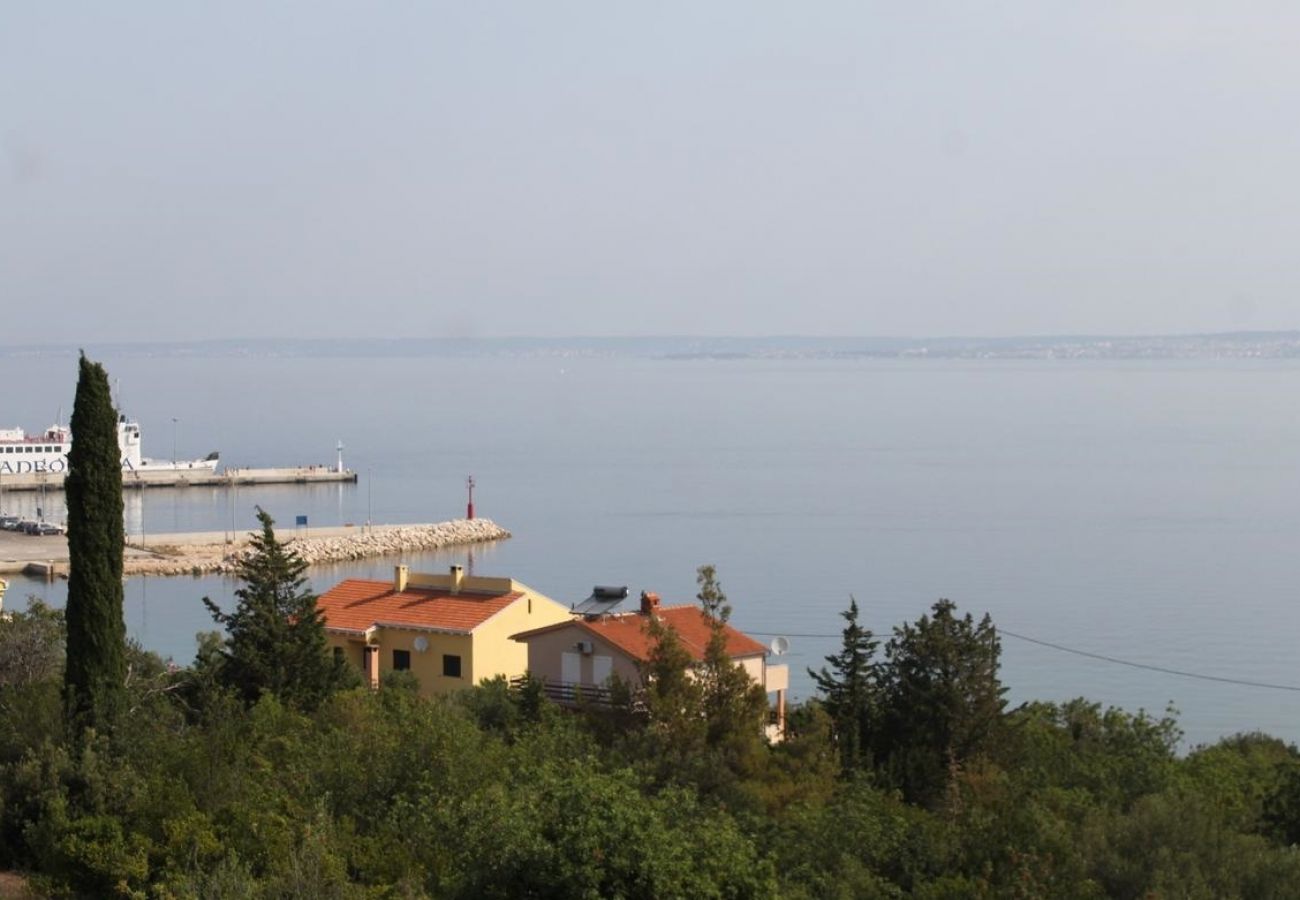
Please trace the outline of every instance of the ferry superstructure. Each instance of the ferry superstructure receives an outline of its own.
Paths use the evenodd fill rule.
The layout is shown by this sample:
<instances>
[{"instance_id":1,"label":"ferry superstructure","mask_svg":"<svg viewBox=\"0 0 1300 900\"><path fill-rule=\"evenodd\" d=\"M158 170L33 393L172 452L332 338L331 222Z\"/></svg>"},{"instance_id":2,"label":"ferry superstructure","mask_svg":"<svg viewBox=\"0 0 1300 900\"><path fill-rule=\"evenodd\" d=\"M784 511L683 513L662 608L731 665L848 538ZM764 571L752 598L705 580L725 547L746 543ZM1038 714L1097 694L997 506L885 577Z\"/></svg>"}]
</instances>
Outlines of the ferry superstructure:
<instances>
[{"instance_id":1,"label":"ferry superstructure","mask_svg":"<svg viewBox=\"0 0 1300 900\"><path fill-rule=\"evenodd\" d=\"M71 448L72 434L67 426L55 424L39 435L27 435L22 428L0 429L0 487L28 484L61 487L68 470L68 453ZM120 416L117 427L124 482L147 482L153 480L174 482L191 474L195 476L212 476L219 463L219 454L215 452L202 459L190 460L159 460L142 457L139 424Z\"/></svg>"}]
</instances>

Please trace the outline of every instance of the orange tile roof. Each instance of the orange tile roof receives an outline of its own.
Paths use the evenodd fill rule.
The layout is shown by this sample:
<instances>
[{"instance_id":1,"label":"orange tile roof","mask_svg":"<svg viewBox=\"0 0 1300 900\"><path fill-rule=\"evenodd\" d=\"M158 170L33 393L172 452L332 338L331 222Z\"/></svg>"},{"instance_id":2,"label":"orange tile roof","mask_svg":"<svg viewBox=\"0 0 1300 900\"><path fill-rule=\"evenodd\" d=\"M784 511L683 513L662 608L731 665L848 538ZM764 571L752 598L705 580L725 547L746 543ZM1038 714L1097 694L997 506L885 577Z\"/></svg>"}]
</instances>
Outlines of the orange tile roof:
<instances>
[{"instance_id":1,"label":"orange tile roof","mask_svg":"<svg viewBox=\"0 0 1300 900\"><path fill-rule=\"evenodd\" d=\"M349 579L337 585L318 597L317 606L324 615L326 628L333 630L362 633L375 624L467 634L522 596L521 591L497 595L462 592L454 595L446 591L415 588L396 593L391 581Z\"/></svg>"},{"instance_id":2,"label":"orange tile roof","mask_svg":"<svg viewBox=\"0 0 1300 900\"><path fill-rule=\"evenodd\" d=\"M575 618L570 622L527 631L512 636L518 639L572 625L579 627L617 647L633 659L643 661L648 658L652 644L645 615L636 611L593 619ZM688 653L697 661L703 660L711 632L711 621L699 607L688 605L658 608L657 615L660 620L674 629ZM768 647L728 625L724 625L728 655L734 658L765 654Z\"/></svg>"}]
</instances>

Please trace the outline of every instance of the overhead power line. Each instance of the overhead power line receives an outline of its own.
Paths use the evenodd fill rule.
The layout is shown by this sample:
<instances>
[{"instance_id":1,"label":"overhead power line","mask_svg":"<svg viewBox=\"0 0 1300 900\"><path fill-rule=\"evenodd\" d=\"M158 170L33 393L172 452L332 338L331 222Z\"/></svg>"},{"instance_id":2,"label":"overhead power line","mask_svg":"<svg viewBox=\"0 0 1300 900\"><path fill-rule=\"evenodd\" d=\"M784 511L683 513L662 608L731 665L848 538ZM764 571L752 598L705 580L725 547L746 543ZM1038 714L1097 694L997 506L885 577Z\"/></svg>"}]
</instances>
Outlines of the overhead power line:
<instances>
[{"instance_id":1,"label":"overhead power line","mask_svg":"<svg viewBox=\"0 0 1300 900\"><path fill-rule=\"evenodd\" d=\"M1002 628L996 628L999 634L1067 653L1120 665L1182 677L1266 689L1300 692L1300 686L1288 685L1211 675L1186 671L1132 661L1106 655L1081 650L1015 633Z\"/></svg>"},{"instance_id":2,"label":"overhead power line","mask_svg":"<svg viewBox=\"0 0 1300 900\"><path fill-rule=\"evenodd\" d=\"M995 626L998 634L1066 653L1118 665L1180 677L1264 689L1300 692L1300 686L1280 684L1204 674L1133 661L1107 655L1082 650L1024 635ZM805 638L841 638L842 634L787 633L779 636ZM754 631L752 635L774 637L778 634Z\"/></svg>"}]
</instances>

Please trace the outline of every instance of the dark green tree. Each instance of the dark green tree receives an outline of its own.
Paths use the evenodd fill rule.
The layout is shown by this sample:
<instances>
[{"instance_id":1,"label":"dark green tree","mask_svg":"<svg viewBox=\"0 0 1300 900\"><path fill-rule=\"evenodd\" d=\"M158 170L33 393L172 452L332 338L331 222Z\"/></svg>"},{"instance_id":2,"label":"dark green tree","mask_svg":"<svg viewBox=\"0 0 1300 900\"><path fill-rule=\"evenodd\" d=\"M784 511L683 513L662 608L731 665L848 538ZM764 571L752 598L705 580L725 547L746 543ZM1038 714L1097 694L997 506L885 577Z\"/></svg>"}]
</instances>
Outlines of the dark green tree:
<instances>
[{"instance_id":1,"label":"dark green tree","mask_svg":"<svg viewBox=\"0 0 1300 900\"><path fill-rule=\"evenodd\" d=\"M323 617L304 576L307 565L298 554L275 538L273 518L259 507L256 513L263 529L251 537L251 553L241 560L237 573L244 586L234 592L238 601L234 612L226 613L208 597L202 599L216 622L226 627L229 636L216 661L218 681L235 690L247 705L254 704L263 693L270 693L288 705L306 712L316 709L332 692L356 684L356 677L343 660L328 654Z\"/></svg>"},{"instance_id":2,"label":"dark green tree","mask_svg":"<svg viewBox=\"0 0 1300 900\"><path fill-rule=\"evenodd\" d=\"M768 709L766 694L729 652L727 626L732 610L717 578L714 565L703 565L697 571L698 599L710 625L710 637L701 662L697 668L709 745L723 750L730 757L742 756L753 750L761 738Z\"/></svg>"},{"instance_id":3,"label":"dark green tree","mask_svg":"<svg viewBox=\"0 0 1300 900\"><path fill-rule=\"evenodd\" d=\"M808 670L822 696L822 704L831 718L834 738L840 757L842 770L847 774L870 763L870 742L879 704L878 668L873 658L878 644L871 631L858 624L859 611L855 598L851 597L850 608L841 614L846 621L840 653L824 657L829 666L818 671Z\"/></svg>"},{"instance_id":4,"label":"dark green tree","mask_svg":"<svg viewBox=\"0 0 1300 900\"><path fill-rule=\"evenodd\" d=\"M72 444L68 457L69 469L65 484L68 519L69 577L66 611L67 641L64 696L68 719L74 729L85 726L102 728L110 722L121 704L126 671L123 590L124 529L120 447L117 432L118 416L113 406L108 376L101 364L90 362L83 353L80 358L79 373L71 422Z\"/></svg>"},{"instance_id":5,"label":"dark green tree","mask_svg":"<svg viewBox=\"0 0 1300 900\"><path fill-rule=\"evenodd\" d=\"M706 741L706 722L702 708L703 700L700 682L690 674L695 661L675 630L652 614L645 623L651 646L647 658L640 668L643 690L640 694L627 693L625 700L629 710L642 709L645 728L639 741L635 732L628 735L639 746L632 754L649 760L658 777L663 780L679 778L698 760L703 758ZM636 719L629 715L624 717L630 722Z\"/></svg>"},{"instance_id":6,"label":"dark green tree","mask_svg":"<svg viewBox=\"0 0 1300 900\"><path fill-rule=\"evenodd\" d=\"M1113 707L1106 709L1081 697L1062 703L1030 702L1007 714L1008 729L994 757L1003 769L1016 772L1017 781L1027 789L1043 790L1051 787L1089 796L1097 806L1127 810L1142 796L1169 788L1176 780L1178 744L1182 736L1172 709L1159 719L1140 711L1135 715ZM1246 793L1223 771L1215 770L1213 760L1226 754L1204 748L1190 759L1189 776L1203 779L1223 794L1223 806L1238 805L1246 800Z\"/></svg>"},{"instance_id":7,"label":"dark green tree","mask_svg":"<svg viewBox=\"0 0 1300 900\"><path fill-rule=\"evenodd\" d=\"M1276 766L1275 782L1263 799L1263 818L1264 831L1280 843L1293 848L1300 844L1300 764L1289 760Z\"/></svg>"},{"instance_id":8,"label":"dark green tree","mask_svg":"<svg viewBox=\"0 0 1300 900\"><path fill-rule=\"evenodd\" d=\"M994 625L986 614L977 625L969 613L959 619L954 602L942 598L932 607L932 616L923 616L915 623L897 627L886 647L886 660L881 669L881 726L874 741L876 758L908 800L932 805L949 796L958 773L967 762L990 751L1003 720L1005 690L999 679L1000 645Z\"/></svg>"},{"instance_id":9,"label":"dark green tree","mask_svg":"<svg viewBox=\"0 0 1300 900\"><path fill-rule=\"evenodd\" d=\"M0 770L48 740L59 741L65 733L62 700L63 664L66 640L63 611L52 609L35 597L30 597L27 612L0 613ZM0 786L0 811L4 806L4 790ZM0 846L7 841L0 825Z\"/></svg>"}]
</instances>

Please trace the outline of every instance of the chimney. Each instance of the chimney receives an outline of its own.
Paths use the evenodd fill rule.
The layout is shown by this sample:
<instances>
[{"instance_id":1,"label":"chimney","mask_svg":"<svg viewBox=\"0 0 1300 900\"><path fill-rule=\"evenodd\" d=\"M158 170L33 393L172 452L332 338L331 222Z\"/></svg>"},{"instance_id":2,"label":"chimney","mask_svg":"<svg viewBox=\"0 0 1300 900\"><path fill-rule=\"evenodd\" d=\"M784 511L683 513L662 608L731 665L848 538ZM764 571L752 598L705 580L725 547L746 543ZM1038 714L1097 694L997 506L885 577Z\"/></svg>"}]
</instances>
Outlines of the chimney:
<instances>
[{"instance_id":1,"label":"chimney","mask_svg":"<svg viewBox=\"0 0 1300 900\"><path fill-rule=\"evenodd\" d=\"M399 593L405 591L408 583L409 570L407 565L397 565L394 571L394 591Z\"/></svg>"},{"instance_id":2,"label":"chimney","mask_svg":"<svg viewBox=\"0 0 1300 900\"><path fill-rule=\"evenodd\" d=\"M660 602L660 598L658 594L653 592L642 591L640 598L640 611L642 615L652 616L656 614Z\"/></svg>"},{"instance_id":3,"label":"chimney","mask_svg":"<svg viewBox=\"0 0 1300 900\"><path fill-rule=\"evenodd\" d=\"M464 571L462 566L453 564L450 568L450 593L454 595L460 593L464 578Z\"/></svg>"}]
</instances>

